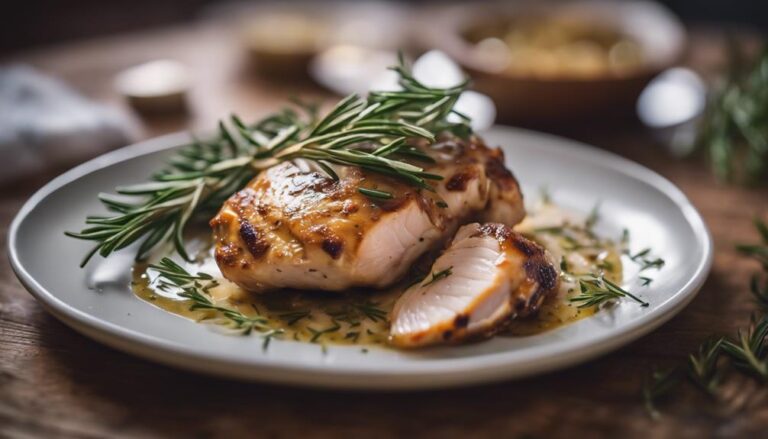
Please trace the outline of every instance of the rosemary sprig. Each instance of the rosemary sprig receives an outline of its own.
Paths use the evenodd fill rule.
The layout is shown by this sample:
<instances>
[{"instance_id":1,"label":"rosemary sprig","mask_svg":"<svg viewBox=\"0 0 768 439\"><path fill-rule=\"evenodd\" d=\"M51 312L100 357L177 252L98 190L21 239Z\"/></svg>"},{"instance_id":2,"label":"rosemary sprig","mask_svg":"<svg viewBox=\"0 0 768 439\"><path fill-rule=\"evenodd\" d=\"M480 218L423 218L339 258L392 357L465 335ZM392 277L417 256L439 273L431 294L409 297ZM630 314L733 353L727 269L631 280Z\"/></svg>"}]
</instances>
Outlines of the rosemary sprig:
<instances>
[{"instance_id":1,"label":"rosemary sprig","mask_svg":"<svg viewBox=\"0 0 768 439\"><path fill-rule=\"evenodd\" d=\"M756 244L740 244L735 247L739 252L756 260L761 264L764 272L768 273L768 225L757 216L753 221L754 225L760 236L760 242ZM750 290L757 302L764 311L768 312L768 276L761 281L761 276L758 274L754 274L751 279L750 284Z\"/></svg>"},{"instance_id":2,"label":"rosemary sprig","mask_svg":"<svg viewBox=\"0 0 768 439\"><path fill-rule=\"evenodd\" d=\"M724 354L732 359L731 363L744 372L758 377L764 384L768 382L768 324L768 314L764 314L758 321L752 316L750 327L745 331L739 330L736 340L727 339L721 336L713 337L701 345L695 353L689 355L688 362L688 376L695 385L710 396L716 396L717 390L720 384L725 378L728 371L726 362L720 361ZM764 311L768 310L766 303L768 285L761 287L759 283L759 275L755 274L751 282L751 290ZM762 247L768 244L768 229L762 221L755 219L755 226L761 236L762 244L751 246L738 246L739 249L746 248L745 254L751 257L754 253L753 249ZM658 416L658 412L651 403L649 413L653 416ZM768 273L768 266L763 265L764 274ZM644 400L647 392L644 387L643 392Z\"/></svg>"},{"instance_id":3,"label":"rosemary sprig","mask_svg":"<svg viewBox=\"0 0 768 439\"><path fill-rule=\"evenodd\" d=\"M768 50L766 50L751 67L745 68L736 61L726 80L712 95L702 122L700 134L696 144L707 151L716 175L725 180L742 180L749 183L765 182L768 177L768 118L765 113L768 106ZM732 53L735 58L742 58L741 49L734 44Z\"/></svg>"},{"instance_id":4,"label":"rosemary sprig","mask_svg":"<svg viewBox=\"0 0 768 439\"><path fill-rule=\"evenodd\" d=\"M723 337L711 339L705 342L699 347L697 352L689 355L688 373L691 379L697 386L710 395L715 395L722 378L723 373L718 367L718 362L724 341Z\"/></svg>"},{"instance_id":5,"label":"rosemary sprig","mask_svg":"<svg viewBox=\"0 0 768 439\"><path fill-rule=\"evenodd\" d=\"M209 293L210 289L215 287L219 284L209 275L204 273L191 274L169 258L164 258L157 264L148 267L157 273L158 289L165 291L177 291L178 296L192 301L189 310L203 310L210 311L219 317L217 321L243 335L248 335L255 331L260 333L265 339L263 347L267 349L270 339L283 333L283 329L276 329L270 326L268 320L260 316L246 316L238 310L217 305L212 300Z\"/></svg>"},{"instance_id":6,"label":"rosemary sprig","mask_svg":"<svg viewBox=\"0 0 768 439\"><path fill-rule=\"evenodd\" d=\"M642 394L645 408L649 415L654 419L658 419L661 415L657 407L659 400L669 395L674 388L678 385L679 379L676 368L671 368L664 370L654 370L645 382L643 387Z\"/></svg>"},{"instance_id":7,"label":"rosemary sprig","mask_svg":"<svg viewBox=\"0 0 768 439\"><path fill-rule=\"evenodd\" d=\"M768 364L766 338L768 335L768 315L764 315L758 322L752 322L748 331L739 331L737 341L727 340L723 343L723 350L733 359L736 366L748 372L752 373L763 380L768 380Z\"/></svg>"},{"instance_id":8,"label":"rosemary sprig","mask_svg":"<svg viewBox=\"0 0 768 439\"><path fill-rule=\"evenodd\" d=\"M740 244L735 247L739 252L756 260L762 265L764 271L768 271L768 225L759 218L756 217L753 221L754 225L758 232L761 238L760 244Z\"/></svg>"},{"instance_id":9,"label":"rosemary sprig","mask_svg":"<svg viewBox=\"0 0 768 439\"><path fill-rule=\"evenodd\" d=\"M586 275L575 275L564 272L565 277L570 276L578 281L580 294L568 299L572 302L577 303L578 308L583 308L595 306L599 306L612 301L628 297L638 303L643 307L649 306L648 302L644 301L607 279L602 275L597 276L592 274Z\"/></svg>"},{"instance_id":10,"label":"rosemary sprig","mask_svg":"<svg viewBox=\"0 0 768 439\"><path fill-rule=\"evenodd\" d=\"M453 274L452 271L453 266L452 266L440 271L431 273L431 279L421 285L422 287L430 285Z\"/></svg>"},{"instance_id":11,"label":"rosemary sprig","mask_svg":"<svg viewBox=\"0 0 768 439\"><path fill-rule=\"evenodd\" d=\"M418 188L433 191L431 181L443 179L408 161L429 162L431 158L408 144L408 139L419 138L434 142L436 133L448 131L463 136L469 135L468 118L452 109L467 82L452 88L430 88L414 78L401 57L399 65L392 68L398 74L402 90L370 93L366 99L353 95L341 100L325 117L318 118L314 106L301 113L289 109L268 117L253 125L246 125L236 115L220 123L218 135L206 141L195 140L182 148L169 162L169 167L156 175L147 183L117 188L117 195L100 194L101 203L114 215L87 217L85 228L79 232L67 232L67 236L96 242L95 246L82 261L82 267L97 253L104 257L141 240L137 258L143 258L160 245L169 242L182 257L189 260L183 241L183 233L187 224L195 215L213 211L261 170L285 161L300 159L312 161L331 178L338 178L332 166L354 166L399 180ZM388 198L389 193L362 188L361 193L374 198ZM459 115L461 122L449 122L449 114Z\"/></svg>"}]
</instances>

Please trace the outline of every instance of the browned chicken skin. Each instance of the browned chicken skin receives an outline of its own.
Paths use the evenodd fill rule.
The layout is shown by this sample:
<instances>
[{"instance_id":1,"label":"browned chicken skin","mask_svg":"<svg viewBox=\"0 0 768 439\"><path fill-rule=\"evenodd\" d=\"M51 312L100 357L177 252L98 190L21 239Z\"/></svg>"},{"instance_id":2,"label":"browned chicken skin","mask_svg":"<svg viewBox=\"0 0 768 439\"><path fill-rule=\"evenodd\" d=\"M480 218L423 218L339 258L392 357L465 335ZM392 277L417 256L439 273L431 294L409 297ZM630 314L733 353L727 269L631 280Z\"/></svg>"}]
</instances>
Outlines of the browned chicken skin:
<instances>
[{"instance_id":1,"label":"browned chicken skin","mask_svg":"<svg viewBox=\"0 0 768 439\"><path fill-rule=\"evenodd\" d=\"M518 183L505 165L502 150L487 148L478 136L464 140L445 135L434 145L414 141L413 145L434 159L436 163L423 165L426 171L443 176L443 180L433 182L435 194L380 174L368 173L356 167L337 167L339 180L335 181L301 161L283 163L263 171L244 188L229 199L211 222L216 243L215 256L223 275L247 290L258 291L277 288L318 289L335 291L362 286L379 288L388 286L400 279L419 256L441 244L454 233L458 226L473 220L500 222L512 226L524 217L524 209ZM394 196L391 200L373 200L357 192L360 187L389 192Z\"/></svg>"},{"instance_id":2,"label":"browned chicken skin","mask_svg":"<svg viewBox=\"0 0 768 439\"><path fill-rule=\"evenodd\" d=\"M471 337L481 338L492 335L501 329L513 318L526 316L537 312L543 301L556 292L559 281L557 268L550 254L542 247L502 224L494 223L479 224L475 223L462 226L448 247L434 263L430 273L445 273L445 277L435 281L427 280L411 286L398 300L392 313L390 342L400 347L416 347L433 344L459 342Z\"/></svg>"}]
</instances>

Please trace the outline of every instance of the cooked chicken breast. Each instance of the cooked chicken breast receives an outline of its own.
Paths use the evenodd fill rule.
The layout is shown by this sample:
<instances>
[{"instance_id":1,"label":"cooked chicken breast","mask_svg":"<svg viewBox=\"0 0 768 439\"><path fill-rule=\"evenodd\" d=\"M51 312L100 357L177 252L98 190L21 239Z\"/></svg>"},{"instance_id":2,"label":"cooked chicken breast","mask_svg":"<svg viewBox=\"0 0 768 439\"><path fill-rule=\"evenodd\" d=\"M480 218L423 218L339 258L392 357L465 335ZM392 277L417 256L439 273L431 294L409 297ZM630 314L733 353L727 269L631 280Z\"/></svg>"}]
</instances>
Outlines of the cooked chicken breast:
<instances>
[{"instance_id":1,"label":"cooked chicken breast","mask_svg":"<svg viewBox=\"0 0 768 439\"><path fill-rule=\"evenodd\" d=\"M224 276L247 290L258 291L280 288L317 289L336 291L354 287L386 287L400 279L420 255L443 244L460 225L472 220L495 221L510 225L518 223L524 215L522 197L517 182L505 165L502 150L487 148L477 136L467 141L445 136L433 145L417 142L413 145L434 159L436 163L424 165L425 171L443 176L443 180L433 182L435 193L419 189L389 177L352 167L338 167L338 182L300 162L286 162L265 170L226 202L211 224L214 231L216 260ZM391 192L392 200L371 199L359 193L359 187Z\"/></svg>"},{"instance_id":2,"label":"cooked chicken breast","mask_svg":"<svg viewBox=\"0 0 768 439\"><path fill-rule=\"evenodd\" d=\"M545 249L515 232L509 227L496 223L479 224L475 223L461 227L450 246L434 263L431 274L424 280L410 287L396 303L391 316L391 342L398 347L412 347L461 341L471 336L489 336L502 328L511 318L528 315L537 311L544 299L555 292L558 284L558 271Z\"/></svg>"}]
</instances>

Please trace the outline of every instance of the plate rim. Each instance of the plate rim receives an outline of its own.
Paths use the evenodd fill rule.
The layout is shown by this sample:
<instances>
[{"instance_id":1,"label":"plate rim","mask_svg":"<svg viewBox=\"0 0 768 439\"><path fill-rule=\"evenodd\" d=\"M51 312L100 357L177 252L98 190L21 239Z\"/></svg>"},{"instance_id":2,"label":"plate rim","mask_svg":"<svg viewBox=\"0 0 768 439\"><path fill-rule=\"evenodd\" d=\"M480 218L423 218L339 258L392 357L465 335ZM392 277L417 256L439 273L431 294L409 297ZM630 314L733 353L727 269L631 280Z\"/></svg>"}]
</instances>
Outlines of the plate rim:
<instances>
[{"instance_id":1,"label":"plate rim","mask_svg":"<svg viewBox=\"0 0 768 439\"><path fill-rule=\"evenodd\" d=\"M488 131L502 135L536 137L569 147L580 154L586 154L593 163L615 169L626 175L643 181L670 199L680 210L703 250L694 273L674 296L660 305L653 314L636 318L615 332L606 333L593 340L575 342L558 352L550 353L544 365L539 358L530 358L517 362L514 368L510 368L503 352L487 355L480 359L474 357L454 358L442 364L411 364L405 369L345 367L342 363L329 367L326 363L303 364L264 358L244 360L216 357L180 344L126 328L73 308L40 285L24 267L19 255L18 230L25 219L50 195L64 186L94 171L140 156L176 147L182 139L190 139L190 132L177 132L139 142L101 155L77 166L51 180L27 200L11 222L8 233L8 248L10 264L20 282L49 313L79 333L118 350L170 366L202 373L241 379L315 387L378 390L400 390L456 387L535 375L578 364L612 351L649 333L679 313L694 298L708 277L714 258L712 236L702 216L679 188L655 171L616 154L581 142L555 135L524 129L496 125Z\"/></svg>"}]
</instances>

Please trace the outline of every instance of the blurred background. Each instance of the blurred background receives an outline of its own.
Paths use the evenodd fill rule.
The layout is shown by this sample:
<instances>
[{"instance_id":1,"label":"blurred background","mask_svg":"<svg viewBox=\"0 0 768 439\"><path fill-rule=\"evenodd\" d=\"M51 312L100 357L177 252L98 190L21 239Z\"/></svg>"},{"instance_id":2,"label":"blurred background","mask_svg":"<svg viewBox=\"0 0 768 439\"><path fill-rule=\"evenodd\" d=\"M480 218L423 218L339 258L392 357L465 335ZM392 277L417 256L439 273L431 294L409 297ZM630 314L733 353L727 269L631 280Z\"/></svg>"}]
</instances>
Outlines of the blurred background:
<instances>
[{"instance_id":1,"label":"blurred background","mask_svg":"<svg viewBox=\"0 0 768 439\"><path fill-rule=\"evenodd\" d=\"M134 31L198 19L222 1L212 0L112 0L107 2L96 0L63 1L49 0L30 0L23 2L15 2L0 32L0 47L6 53L11 53L20 49L114 33ZM764 31L768 28L768 3L758 0L665 0L661 2L686 22L727 24L734 27L751 26ZM438 1L415 0L396 2L402 4L413 4L420 5L445 3ZM474 2L466 1L468 5Z\"/></svg>"},{"instance_id":2,"label":"blurred background","mask_svg":"<svg viewBox=\"0 0 768 439\"><path fill-rule=\"evenodd\" d=\"M586 0L437 2L433 1L336 1L226 2L207 0L83 0L76 2L32 0L14 3L0 31L0 160L15 164L0 177L0 184L53 168L62 169L106 150L182 128L204 133L214 127L218 119L236 113L249 122L280 108L293 97L326 105L341 95L389 85L385 67L394 63L399 49L412 61L427 53L422 71L438 84L454 81L459 70L471 75L473 92L465 102L481 130L494 122L537 129L590 141L595 131L643 132L663 154L680 157L700 152L722 179L764 183L768 166L768 124L763 109L768 105L768 76L759 66L763 35L768 29L768 2L741 0L689 0L639 1ZM737 118L734 110L748 108L746 117ZM733 120L717 126L714 120Z\"/></svg>"}]
</instances>

